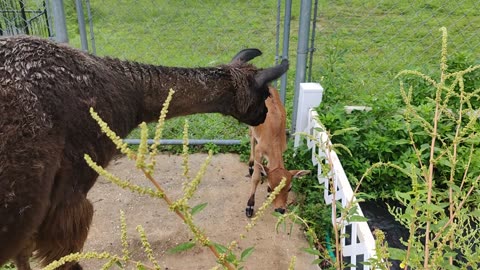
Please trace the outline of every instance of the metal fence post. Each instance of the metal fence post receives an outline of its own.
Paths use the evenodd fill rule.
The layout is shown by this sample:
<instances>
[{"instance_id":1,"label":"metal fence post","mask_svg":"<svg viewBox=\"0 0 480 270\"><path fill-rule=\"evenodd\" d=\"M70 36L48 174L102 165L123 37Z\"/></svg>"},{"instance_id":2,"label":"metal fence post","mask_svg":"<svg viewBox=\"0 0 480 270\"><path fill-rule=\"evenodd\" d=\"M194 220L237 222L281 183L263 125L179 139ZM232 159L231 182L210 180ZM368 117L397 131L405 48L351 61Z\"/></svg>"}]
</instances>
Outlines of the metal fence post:
<instances>
[{"instance_id":1,"label":"metal fence post","mask_svg":"<svg viewBox=\"0 0 480 270\"><path fill-rule=\"evenodd\" d=\"M315 0L314 6L314 10L312 22L311 39L311 43L309 51L310 55L309 54L308 69L308 81L310 81L312 80L313 60L313 55L315 51L315 33L317 16L318 6L318 0Z\"/></svg>"},{"instance_id":2,"label":"metal fence post","mask_svg":"<svg viewBox=\"0 0 480 270\"><path fill-rule=\"evenodd\" d=\"M88 0L86 0L86 4L88 20L89 24L90 40L92 51L93 54L96 55L96 48L94 34L93 27L93 23L91 10L90 1Z\"/></svg>"},{"instance_id":3,"label":"metal fence post","mask_svg":"<svg viewBox=\"0 0 480 270\"><path fill-rule=\"evenodd\" d=\"M292 0L286 0L285 10L284 21L283 45L282 48L282 59L288 59L289 42L290 38L290 24L291 18ZM280 94L281 100L285 106L286 96L286 95L287 73L286 75L286 73L282 75L281 80L281 85Z\"/></svg>"},{"instance_id":4,"label":"metal fence post","mask_svg":"<svg viewBox=\"0 0 480 270\"><path fill-rule=\"evenodd\" d=\"M292 128L291 126L292 135L296 130L296 124L298 101L298 95L299 87L300 83L305 82L306 72L306 68L308 49L308 45L310 28L310 24L312 1L310 0L301 0L300 16L297 51L296 74L295 87L292 116Z\"/></svg>"},{"instance_id":5,"label":"metal fence post","mask_svg":"<svg viewBox=\"0 0 480 270\"><path fill-rule=\"evenodd\" d=\"M52 0L52 7L54 20L55 32L55 39L57 42L64 43L68 43L68 35L67 31L65 15L64 10L63 0Z\"/></svg>"},{"instance_id":6,"label":"metal fence post","mask_svg":"<svg viewBox=\"0 0 480 270\"><path fill-rule=\"evenodd\" d=\"M88 44L86 30L85 20L84 16L82 0L76 0L76 8L78 23L81 45L82 50L87 51L88 51Z\"/></svg>"}]
</instances>

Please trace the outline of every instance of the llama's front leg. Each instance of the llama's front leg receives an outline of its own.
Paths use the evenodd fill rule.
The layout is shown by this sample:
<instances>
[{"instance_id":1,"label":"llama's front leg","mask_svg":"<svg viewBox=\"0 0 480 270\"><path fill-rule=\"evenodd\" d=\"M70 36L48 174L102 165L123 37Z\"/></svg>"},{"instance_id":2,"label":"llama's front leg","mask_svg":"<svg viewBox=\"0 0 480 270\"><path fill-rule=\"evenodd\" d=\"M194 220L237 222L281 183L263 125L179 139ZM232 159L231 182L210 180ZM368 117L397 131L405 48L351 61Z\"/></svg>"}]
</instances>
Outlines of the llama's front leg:
<instances>
[{"instance_id":1,"label":"llama's front leg","mask_svg":"<svg viewBox=\"0 0 480 270\"><path fill-rule=\"evenodd\" d=\"M48 217L39 235L41 236L37 241L38 256L43 259L42 263L46 265L53 261L69 254L81 251L85 242L92 219L93 215L93 207L84 194L76 192L58 204ZM74 261L65 264L57 269L66 270L81 270L82 268L79 263Z\"/></svg>"},{"instance_id":2,"label":"llama's front leg","mask_svg":"<svg viewBox=\"0 0 480 270\"><path fill-rule=\"evenodd\" d=\"M31 257L35 247L33 239L32 239L15 258L14 261L15 265L18 270L31 270L30 263L30 257Z\"/></svg>"},{"instance_id":3,"label":"llama's front leg","mask_svg":"<svg viewBox=\"0 0 480 270\"><path fill-rule=\"evenodd\" d=\"M253 173L251 179L252 183L249 200L248 199L246 210L246 216L248 217L252 217L254 212L255 198L255 193L258 185L261 179L261 169L258 162L254 164L254 168Z\"/></svg>"}]
</instances>

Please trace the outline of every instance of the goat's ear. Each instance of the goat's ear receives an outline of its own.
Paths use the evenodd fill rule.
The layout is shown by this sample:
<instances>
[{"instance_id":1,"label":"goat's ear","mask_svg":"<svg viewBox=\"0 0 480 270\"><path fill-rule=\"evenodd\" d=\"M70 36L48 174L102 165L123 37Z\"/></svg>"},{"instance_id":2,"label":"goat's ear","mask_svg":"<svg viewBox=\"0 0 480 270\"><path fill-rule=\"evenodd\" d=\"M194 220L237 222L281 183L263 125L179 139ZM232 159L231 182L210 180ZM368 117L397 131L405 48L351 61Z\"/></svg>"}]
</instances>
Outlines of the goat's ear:
<instances>
[{"instance_id":1,"label":"goat's ear","mask_svg":"<svg viewBox=\"0 0 480 270\"><path fill-rule=\"evenodd\" d=\"M242 50L233 57L230 63L233 63L237 61L243 63L247 62L251 60L256 57L260 56L262 53L259 49L253 48L248 48L250 49L246 49Z\"/></svg>"},{"instance_id":2,"label":"goat's ear","mask_svg":"<svg viewBox=\"0 0 480 270\"><path fill-rule=\"evenodd\" d=\"M283 59L281 63L277 66L262 70L258 72L255 76L255 80L258 86L262 86L272 81L277 79L281 76L288 70L289 64L289 63L287 59Z\"/></svg>"},{"instance_id":3,"label":"goat's ear","mask_svg":"<svg viewBox=\"0 0 480 270\"><path fill-rule=\"evenodd\" d=\"M290 172L293 176L293 178L298 178L305 175L310 174L311 171L309 170L290 170Z\"/></svg>"},{"instance_id":4,"label":"goat's ear","mask_svg":"<svg viewBox=\"0 0 480 270\"><path fill-rule=\"evenodd\" d=\"M261 171L260 171L262 175L267 176L268 176L269 168L260 163L256 161L255 160L255 164L259 166Z\"/></svg>"}]
</instances>

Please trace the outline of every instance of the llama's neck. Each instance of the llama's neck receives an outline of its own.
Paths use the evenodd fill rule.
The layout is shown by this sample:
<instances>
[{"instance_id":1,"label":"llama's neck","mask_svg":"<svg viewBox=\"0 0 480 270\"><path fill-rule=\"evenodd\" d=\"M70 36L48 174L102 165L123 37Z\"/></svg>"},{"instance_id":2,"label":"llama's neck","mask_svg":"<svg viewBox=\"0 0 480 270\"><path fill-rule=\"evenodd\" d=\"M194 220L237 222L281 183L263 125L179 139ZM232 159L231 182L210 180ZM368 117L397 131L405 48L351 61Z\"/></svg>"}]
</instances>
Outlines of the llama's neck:
<instances>
[{"instance_id":1,"label":"llama's neck","mask_svg":"<svg viewBox=\"0 0 480 270\"><path fill-rule=\"evenodd\" d=\"M170 89L174 90L173 98L169 106L169 110L167 118L198 113L218 112L223 113L227 111L225 107L229 104L233 104L234 93L229 70L224 67L200 68L183 68L156 66L143 64L132 62L109 59L112 68L121 73L125 78L131 82L132 88L138 95L143 95L143 107L140 111L141 115L139 121L153 121L158 118L161 109Z\"/></svg>"}]
</instances>

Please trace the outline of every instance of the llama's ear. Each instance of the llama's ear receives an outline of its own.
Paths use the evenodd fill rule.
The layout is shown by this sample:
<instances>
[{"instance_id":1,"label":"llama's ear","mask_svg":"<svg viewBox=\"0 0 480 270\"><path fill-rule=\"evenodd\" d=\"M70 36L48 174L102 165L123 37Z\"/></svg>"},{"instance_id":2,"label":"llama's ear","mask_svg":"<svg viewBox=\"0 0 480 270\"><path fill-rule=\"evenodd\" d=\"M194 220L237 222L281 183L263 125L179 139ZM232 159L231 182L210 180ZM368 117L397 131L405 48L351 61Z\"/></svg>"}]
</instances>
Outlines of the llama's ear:
<instances>
[{"instance_id":1,"label":"llama's ear","mask_svg":"<svg viewBox=\"0 0 480 270\"><path fill-rule=\"evenodd\" d=\"M262 70L257 73L255 77L255 82L256 80L257 85L261 86L266 84L272 81L277 79L281 76L288 70L289 64L288 60L287 59L283 59L281 63L277 66Z\"/></svg>"},{"instance_id":2,"label":"llama's ear","mask_svg":"<svg viewBox=\"0 0 480 270\"><path fill-rule=\"evenodd\" d=\"M244 63L249 61L256 57L260 56L262 53L259 49L253 48L248 48L250 49L246 49L242 50L233 57L230 63L239 62Z\"/></svg>"},{"instance_id":3,"label":"llama's ear","mask_svg":"<svg viewBox=\"0 0 480 270\"><path fill-rule=\"evenodd\" d=\"M293 176L293 178L298 178L305 175L310 174L311 171L309 170L290 170L290 172Z\"/></svg>"}]
</instances>

